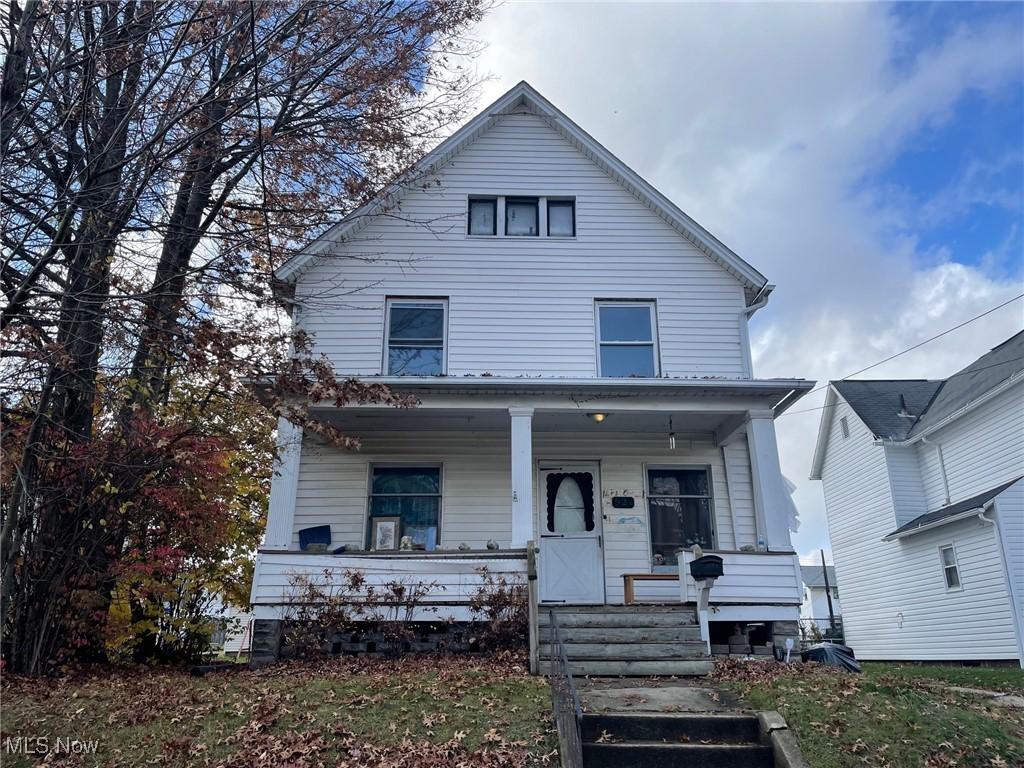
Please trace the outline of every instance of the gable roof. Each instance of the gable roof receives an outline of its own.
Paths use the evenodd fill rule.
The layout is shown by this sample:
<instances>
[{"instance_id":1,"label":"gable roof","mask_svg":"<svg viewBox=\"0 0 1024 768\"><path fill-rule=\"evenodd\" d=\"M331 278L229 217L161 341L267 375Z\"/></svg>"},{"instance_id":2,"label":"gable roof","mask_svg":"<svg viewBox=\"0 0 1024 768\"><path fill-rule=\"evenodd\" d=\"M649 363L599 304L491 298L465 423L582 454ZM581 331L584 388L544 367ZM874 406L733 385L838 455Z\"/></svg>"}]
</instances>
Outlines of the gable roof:
<instances>
[{"instance_id":1,"label":"gable roof","mask_svg":"<svg viewBox=\"0 0 1024 768\"><path fill-rule=\"evenodd\" d=\"M748 306L760 296L766 297L771 288L764 276L706 230L550 103L525 81L521 81L426 155L413 168L408 176L436 172L505 114L526 110L542 118L555 130L694 245L738 280L744 287ZM370 202L348 215L306 246L277 269L274 276L280 282L293 282L310 262L333 245L350 237L364 227L373 216L390 209L410 188L400 180L388 186Z\"/></svg>"},{"instance_id":2,"label":"gable roof","mask_svg":"<svg viewBox=\"0 0 1024 768\"><path fill-rule=\"evenodd\" d=\"M957 503L945 506L931 512L919 516L884 537L882 541L888 541L951 522L962 517L970 516L983 510L986 505L1002 492L1019 481L1024 477L1019 477Z\"/></svg>"},{"instance_id":3,"label":"gable roof","mask_svg":"<svg viewBox=\"0 0 1024 768\"><path fill-rule=\"evenodd\" d=\"M894 440L904 440L909 436L920 415L925 412L935 395L942 387L943 381L913 380L844 380L831 383L847 403L871 431L876 438Z\"/></svg>"},{"instance_id":4,"label":"gable roof","mask_svg":"<svg viewBox=\"0 0 1024 768\"><path fill-rule=\"evenodd\" d=\"M814 587L825 588L825 583L823 569L821 565L801 565L801 574L803 582L806 587ZM837 583L836 579L834 566L829 565L827 568L828 581L829 587L833 588L837 587Z\"/></svg>"},{"instance_id":5,"label":"gable roof","mask_svg":"<svg viewBox=\"0 0 1024 768\"><path fill-rule=\"evenodd\" d=\"M1024 331L1020 331L946 380L841 380L829 382L812 463L810 479L820 479L832 413L840 397L846 402L877 439L895 442L914 442L958 415L966 409L977 405L1024 376Z\"/></svg>"}]
</instances>

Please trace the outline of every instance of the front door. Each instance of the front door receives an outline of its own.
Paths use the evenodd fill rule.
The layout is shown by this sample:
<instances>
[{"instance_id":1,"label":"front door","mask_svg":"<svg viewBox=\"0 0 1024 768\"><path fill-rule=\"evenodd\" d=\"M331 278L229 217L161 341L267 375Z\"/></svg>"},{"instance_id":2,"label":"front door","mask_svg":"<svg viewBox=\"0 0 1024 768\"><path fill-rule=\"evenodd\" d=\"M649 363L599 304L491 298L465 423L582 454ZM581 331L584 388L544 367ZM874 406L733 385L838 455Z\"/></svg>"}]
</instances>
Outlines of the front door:
<instances>
[{"instance_id":1,"label":"front door","mask_svg":"<svg viewBox=\"0 0 1024 768\"><path fill-rule=\"evenodd\" d=\"M597 463L563 463L556 465L541 465L539 481L539 507L540 549L539 564L540 596L541 602L577 604L602 604L605 598L601 524L601 495Z\"/></svg>"}]
</instances>

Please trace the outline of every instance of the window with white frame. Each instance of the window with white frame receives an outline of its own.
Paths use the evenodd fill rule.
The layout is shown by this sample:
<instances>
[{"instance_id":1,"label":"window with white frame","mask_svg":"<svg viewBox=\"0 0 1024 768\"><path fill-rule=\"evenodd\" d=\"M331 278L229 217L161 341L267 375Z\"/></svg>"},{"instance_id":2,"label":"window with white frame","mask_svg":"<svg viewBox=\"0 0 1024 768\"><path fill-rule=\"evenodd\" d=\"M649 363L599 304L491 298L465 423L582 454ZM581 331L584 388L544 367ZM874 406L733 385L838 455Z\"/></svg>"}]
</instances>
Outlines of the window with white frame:
<instances>
[{"instance_id":1,"label":"window with white frame","mask_svg":"<svg viewBox=\"0 0 1024 768\"><path fill-rule=\"evenodd\" d=\"M713 548L713 514L710 475L708 468L676 467L652 467L647 469L649 527L653 565L673 565L677 563L678 550L691 548L695 544L707 549Z\"/></svg>"},{"instance_id":2,"label":"window with white frame","mask_svg":"<svg viewBox=\"0 0 1024 768\"><path fill-rule=\"evenodd\" d=\"M419 376L442 375L445 371L445 348L447 303L445 299L395 299L387 301L386 365L385 370L388 375L415 375Z\"/></svg>"},{"instance_id":3,"label":"window with white frame","mask_svg":"<svg viewBox=\"0 0 1024 768\"><path fill-rule=\"evenodd\" d=\"M648 301L597 301L597 314L598 366L600 377L656 377L658 371L655 304Z\"/></svg>"},{"instance_id":4,"label":"window with white frame","mask_svg":"<svg viewBox=\"0 0 1024 768\"><path fill-rule=\"evenodd\" d=\"M368 545L370 549L399 549L402 537L409 536L414 549L433 551L439 543L441 496L441 468L437 466L372 466L371 473L369 507Z\"/></svg>"},{"instance_id":5,"label":"window with white frame","mask_svg":"<svg viewBox=\"0 0 1024 768\"><path fill-rule=\"evenodd\" d=\"M940 547L940 556L947 590L957 590L961 588L961 583L956 555L954 546L951 544Z\"/></svg>"}]
</instances>

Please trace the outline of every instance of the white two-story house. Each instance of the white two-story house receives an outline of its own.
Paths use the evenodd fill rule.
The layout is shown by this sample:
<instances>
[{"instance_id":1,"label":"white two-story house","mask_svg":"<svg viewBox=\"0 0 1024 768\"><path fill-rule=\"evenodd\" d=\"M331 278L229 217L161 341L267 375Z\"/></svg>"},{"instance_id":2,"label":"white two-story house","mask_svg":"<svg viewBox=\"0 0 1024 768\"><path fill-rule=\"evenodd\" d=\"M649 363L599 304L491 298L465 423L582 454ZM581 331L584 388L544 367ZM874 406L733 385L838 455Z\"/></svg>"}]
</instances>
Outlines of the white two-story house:
<instances>
[{"instance_id":1,"label":"white two-story house","mask_svg":"<svg viewBox=\"0 0 1024 768\"><path fill-rule=\"evenodd\" d=\"M861 659L878 660L1024 661L1024 335L1022 331L946 380L834 381L829 385L810 477L822 480L834 562L842 593L845 638Z\"/></svg>"},{"instance_id":2,"label":"white two-story house","mask_svg":"<svg viewBox=\"0 0 1024 768\"><path fill-rule=\"evenodd\" d=\"M467 597L478 587L480 566L526 579L529 544L536 555L538 603L542 605L613 605L625 602L623 574L679 573L680 549L725 552L727 570L710 597L728 621L797 621L801 599L800 570L790 540L792 508L779 466L774 420L814 384L802 379L756 379L751 366L748 320L767 303L772 287L766 279L610 153L526 83L518 84L426 156L418 166L419 180L393 189L336 225L281 268L276 276L291 294L292 320L341 374L380 382L419 401L414 409L310 403L312 413L361 441L360 450L343 450L282 422L266 537L258 556L251 602L262 626L286 616L294 574L358 569L372 578L422 578L439 584L429 598L441 614L465 621ZM685 602L693 597L693 584L638 580L634 599ZM323 545L316 554L300 546L311 530Z\"/></svg>"}]
</instances>

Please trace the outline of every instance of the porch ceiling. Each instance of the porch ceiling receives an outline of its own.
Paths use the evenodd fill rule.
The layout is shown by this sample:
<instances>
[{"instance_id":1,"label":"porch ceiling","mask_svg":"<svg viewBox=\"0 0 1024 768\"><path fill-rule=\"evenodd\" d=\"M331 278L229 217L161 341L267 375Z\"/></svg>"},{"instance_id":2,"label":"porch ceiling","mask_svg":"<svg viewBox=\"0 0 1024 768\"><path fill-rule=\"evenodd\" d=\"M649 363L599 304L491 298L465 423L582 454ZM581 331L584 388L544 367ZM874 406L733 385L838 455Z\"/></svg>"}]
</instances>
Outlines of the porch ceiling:
<instances>
[{"instance_id":1,"label":"porch ceiling","mask_svg":"<svg viewBox=\"0 0 1024 768\"><path fill-rule=\"evenodd\" d=\"M662 434L668 431L669 417L676 435L704 435L729 431L743 420L734 412L640 411L615 412L594 406L593 410L609 414L600 425L587 416L591 408L568 411L537 410L534 414L532 428L535 433L633 433ZM475 409L414 408L410 409L360 408L356 409L315 409L316 415L349 434L357 436L361 433L411 431L443 431L508 432L510 427L508 410Z\"/></svg>"}]
</instances>

